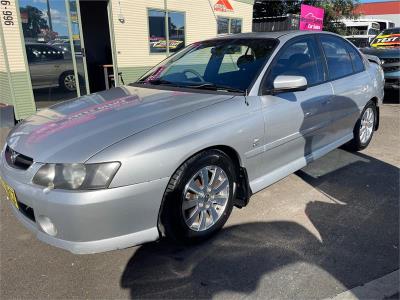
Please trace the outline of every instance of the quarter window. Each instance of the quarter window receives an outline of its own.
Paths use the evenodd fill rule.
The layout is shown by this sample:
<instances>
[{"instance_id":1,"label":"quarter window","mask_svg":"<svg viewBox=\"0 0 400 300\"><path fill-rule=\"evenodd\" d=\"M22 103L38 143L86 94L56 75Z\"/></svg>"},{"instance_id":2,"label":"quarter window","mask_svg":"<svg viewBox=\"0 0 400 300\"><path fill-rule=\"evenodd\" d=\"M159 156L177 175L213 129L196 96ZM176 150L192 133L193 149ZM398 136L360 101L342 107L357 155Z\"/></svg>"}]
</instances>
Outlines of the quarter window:
<instances>
[{"instance_id":1,"label":"quarter window","mask_svg":"<svg viewBox=\"0 0 400 300\"><path fill-rule=\"evenodd\" d=\"M276 58L276 62L273 66L267 82L268 86L267 88L270 89L273 87L273 82L276 77L280 75L289 75L304 76L307 80L308 85L314 85L324 81L324 70L322 60L322 58L315 39L307 37L298 40L292 43L281 51Z\"/></svg>"},{"instance_id":2,"label":"quarter window","mask_svg":"<svg viewBox=\"0 0 400 300\"><path fill-rule=\"evenodd\" d=\"M332 80L340 78L349 75L353 73L353 69L351 59L349 54L346 49L346 45L344 41L334 36L327 36L325 35L320 38L325 55L327 60L329 75Z\"/></svg>"},{"instance_id":3,"label":"quarter window","mask_svg":"<svg viewBox=\"0 0 400 300\"><path fill-rule=\"evenodd\" d=\"M347 48L349 52L350 56L353 66L354 72L356 72L356 73L364 71L364 64L362 59L360 55L351 45L346 45L348 46Z\"/></svg>"},{"instance_id":4,"label":"quarter window","mask_svg":"<svg viewBox=\"0 0 400 300\"><path fill-rule=\"evenodd\" d=\"M149 41L150 53L165 53L167 50L167 40L165 19L167 14L164 10L160 10L148 9L149 35ZM168 27L169 43L168 41L169 52L175 52L179 50L184 47L185 43L185 18L184 13L178 12L168 11Z\"/></svg>"}]
</instances>

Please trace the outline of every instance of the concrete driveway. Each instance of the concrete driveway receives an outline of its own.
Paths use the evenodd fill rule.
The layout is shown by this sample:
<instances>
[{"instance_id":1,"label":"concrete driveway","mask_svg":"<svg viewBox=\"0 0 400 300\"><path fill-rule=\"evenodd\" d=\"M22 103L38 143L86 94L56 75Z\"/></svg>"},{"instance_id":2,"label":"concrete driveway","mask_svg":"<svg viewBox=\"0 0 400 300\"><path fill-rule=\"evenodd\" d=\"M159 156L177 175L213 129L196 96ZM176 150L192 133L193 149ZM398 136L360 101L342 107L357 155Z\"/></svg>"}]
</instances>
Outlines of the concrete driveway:
<instances>
[{"instance_id":1,"label":"concrete driveway","mask_svg":"<svg viewBox=\"0 0 400 300\"><path fill-rule=\"evenodd\" d=\"M252 297L261 298L284 298L311 299L333 297L342 292L388 274L399 268L399 184L400 104L385 104L381 109L381 128L375 135L369 148L359 153L351 153L338 149L295 174L254 195L246 208L234 210L228 224L215 238L201 245L190 247L181 247L162 241L123 250L93 255L77 256L39 242L14 218L2 192L1 196L0 279L0 298L204 298L228 299Z\"/></svg>"}]
</instances>

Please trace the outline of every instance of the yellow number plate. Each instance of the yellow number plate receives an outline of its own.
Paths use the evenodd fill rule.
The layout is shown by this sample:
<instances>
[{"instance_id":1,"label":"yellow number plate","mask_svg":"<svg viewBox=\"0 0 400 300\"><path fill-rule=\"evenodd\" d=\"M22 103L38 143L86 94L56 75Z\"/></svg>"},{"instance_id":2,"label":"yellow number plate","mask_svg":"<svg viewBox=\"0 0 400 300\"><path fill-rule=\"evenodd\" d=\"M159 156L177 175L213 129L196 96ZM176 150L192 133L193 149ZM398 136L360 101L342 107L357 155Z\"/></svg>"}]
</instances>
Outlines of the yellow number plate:
<instances>
[{"instance_id":1,"label":"yellow number plate","mask_svg":"<svg viewBox=\"0 0 400 300\"><path fill-rule=\"evenodd\" d=\"M2 178L0 178L0 182L4 189L6 193L7 198L11 201L11 202L18 210L18 204L16 196L14 189L9 186Z\"/></svg>"}]
</instances>

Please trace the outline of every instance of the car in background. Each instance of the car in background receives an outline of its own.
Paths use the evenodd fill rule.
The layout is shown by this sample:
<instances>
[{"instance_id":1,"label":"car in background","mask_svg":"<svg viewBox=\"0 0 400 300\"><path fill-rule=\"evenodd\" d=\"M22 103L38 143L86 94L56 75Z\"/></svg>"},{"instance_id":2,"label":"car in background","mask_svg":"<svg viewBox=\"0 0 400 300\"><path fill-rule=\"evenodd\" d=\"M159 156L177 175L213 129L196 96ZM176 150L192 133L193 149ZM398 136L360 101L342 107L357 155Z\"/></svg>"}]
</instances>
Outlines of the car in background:
<instances>
[{"instance_id":1,"label":"car in background","mask_svg":"<svg viewBox=\"0 0 400 300\"><path fill-rule=\"evenodd\" d=\"M385 81L385 88L392 89L400 89L400 26L399 27L386 29L381 32L374 38L369 47L362 48L359 50L365 54L377 56L380 60L384 71Z\"/></svg>"},{"instance_id":2,"label":"car in background","mask_svg":"<svg viewBox=\"0 0 400 300\"><path fill-rule=\"evenodd\" d=\"M75 91L76 89L75 75L73 69L73 65L70 52L51 45L39 43L26 43L25 45L28 63L29 65L31 80L33 89L60 87L64 90L70 92Z\"/></svg>"}]
</instances>

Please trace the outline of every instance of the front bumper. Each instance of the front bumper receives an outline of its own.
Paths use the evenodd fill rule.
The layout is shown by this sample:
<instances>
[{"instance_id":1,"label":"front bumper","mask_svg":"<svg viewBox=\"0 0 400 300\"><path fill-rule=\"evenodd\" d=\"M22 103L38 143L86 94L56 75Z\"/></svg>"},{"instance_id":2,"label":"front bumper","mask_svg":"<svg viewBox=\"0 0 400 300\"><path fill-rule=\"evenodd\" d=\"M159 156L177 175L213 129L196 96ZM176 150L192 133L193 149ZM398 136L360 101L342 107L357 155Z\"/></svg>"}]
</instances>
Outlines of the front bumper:
<instances>
[{"instance_id":1,"label":"front bumper","mask_svg":"<svg viewBox=\"0 0 400 300\"><path fill-rule=\"evenodd\" d=\"M17 218L42 241L57 247L62 248L74 253L81 254L101 252L129 247L158 239L159 235L157 224L159 211L163 194L169 179L165 178L138 184L101 190L83 191L49 190L31 183L33 176L42 164L34 163L26 172L9 167L1 154L0 167L0 175L15 191L18 201L25 206L33 209L33 216L24 214L13 206L13 210ZM52 236L43 231L37 221L44 216L48 217L57 229L57 234Z\"/></svg>"}]
</instances>

